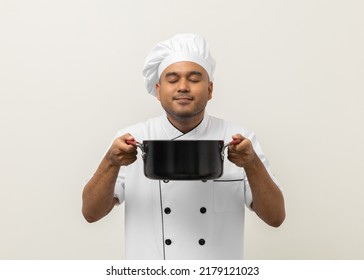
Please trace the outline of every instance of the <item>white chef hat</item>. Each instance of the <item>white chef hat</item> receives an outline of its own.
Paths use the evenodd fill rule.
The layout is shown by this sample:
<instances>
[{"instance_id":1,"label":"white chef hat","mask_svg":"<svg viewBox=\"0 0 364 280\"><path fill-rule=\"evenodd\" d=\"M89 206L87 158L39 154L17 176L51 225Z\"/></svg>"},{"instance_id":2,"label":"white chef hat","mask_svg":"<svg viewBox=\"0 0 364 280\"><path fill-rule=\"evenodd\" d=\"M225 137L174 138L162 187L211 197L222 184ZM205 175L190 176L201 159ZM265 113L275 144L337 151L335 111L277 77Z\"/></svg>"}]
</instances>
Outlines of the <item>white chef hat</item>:
<instances>
[{"instance_id":1,"label":"white chef hat","mask_svg":"<svg viewBox=\"0 0 364 280\"><path fill-rule=\"evenodd\" d=\"M144 82L148 92L156 97L156 91L155 87L159 80L161 74L168 66L174 63L184 61L188 61L196 63L202 66L208 74L210 81L212 81L215 68L215 61L210 55L208 42L201 36L194 34L178 34L171 38L157 44L150 52L146 58L143 69Z\"/></svg>"}]
</instances>

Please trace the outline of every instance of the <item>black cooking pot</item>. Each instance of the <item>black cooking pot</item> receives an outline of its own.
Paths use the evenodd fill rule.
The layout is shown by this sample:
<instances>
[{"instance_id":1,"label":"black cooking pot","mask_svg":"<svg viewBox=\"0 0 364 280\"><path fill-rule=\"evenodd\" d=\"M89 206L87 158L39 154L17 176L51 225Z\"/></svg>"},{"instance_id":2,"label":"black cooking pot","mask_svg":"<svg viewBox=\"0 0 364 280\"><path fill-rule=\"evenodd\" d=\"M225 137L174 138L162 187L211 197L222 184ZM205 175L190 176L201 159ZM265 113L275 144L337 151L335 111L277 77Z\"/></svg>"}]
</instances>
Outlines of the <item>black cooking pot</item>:
<instances>
[{"instance_id":1,"label":"black cooking pot","mask_svg":"<svg viewBox=\"0 0 364 280\"><path fill-rule=\"evenodd\" d=\"M142 143L131 141L127 141L128 144L133 144L141 149L144 163L144 172L145 176L151 179L166 180L206 180L215 179L221 176L223 172L224 151L227 146L231 144L237 144L241 140L235 140L226 144L221 140L147 140Z\"/></svg>"}]
</instances>

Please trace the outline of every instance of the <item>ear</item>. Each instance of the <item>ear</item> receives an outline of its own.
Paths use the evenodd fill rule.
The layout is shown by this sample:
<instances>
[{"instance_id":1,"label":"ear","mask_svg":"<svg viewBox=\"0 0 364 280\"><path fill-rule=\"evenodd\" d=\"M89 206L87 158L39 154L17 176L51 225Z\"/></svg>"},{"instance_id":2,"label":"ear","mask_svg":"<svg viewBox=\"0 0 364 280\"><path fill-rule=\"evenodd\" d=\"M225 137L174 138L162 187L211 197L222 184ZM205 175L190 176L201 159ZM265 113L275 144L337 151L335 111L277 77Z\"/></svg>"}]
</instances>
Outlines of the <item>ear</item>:
<instances>
[{"instance_id":1,"label":"ear","mask_svg":"<svg viewBox=\"0 0 364 280\"><path fill-rule=\"evenodd\" d=\"M208 100L212 99L213 87L213 82L209 82L208 89Z\"/></svg>"},{"instance_id":2,"label":"ear","mask_svg":"<svg viewBox=\"0 0 364 280\"><path fill-rule=\"evenodd\" d=\"M160 87L161 87L159 82L158 84L157 82L156 87L157 96L156 96L159 101L160 101Z\"/></svg>"}]
</instances>

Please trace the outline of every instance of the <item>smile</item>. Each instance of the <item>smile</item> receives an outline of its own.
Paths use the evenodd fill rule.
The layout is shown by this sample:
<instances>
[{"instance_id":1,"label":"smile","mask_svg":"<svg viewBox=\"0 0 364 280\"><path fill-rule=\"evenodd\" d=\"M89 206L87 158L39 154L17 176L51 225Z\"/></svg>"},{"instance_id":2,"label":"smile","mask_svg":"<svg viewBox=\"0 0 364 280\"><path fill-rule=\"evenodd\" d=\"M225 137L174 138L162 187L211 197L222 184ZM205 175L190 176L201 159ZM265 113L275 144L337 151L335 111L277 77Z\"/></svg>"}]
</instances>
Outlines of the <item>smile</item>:
<instances>
[{"instance_id":1,"label":"smile","mask_svg":"<svg viewBox=\"0 0 364 280\"><path fill-rule=\"evenodd\" d=\"M191 103L193 99L191 98L184 97L180 97L178 98L174 98L175 101L179 104L187 104Z\"/></svg>"},{"instance_id":2,"label":"smile","mask_svg":"<svg viewBox=\"0 0 364 280\"><path fill-rule=\"evenodd\" d=\"M193 100L193 97L188 96L184 95L180 95L173 98L175 100Z\"/></svg>"}]
</instances>

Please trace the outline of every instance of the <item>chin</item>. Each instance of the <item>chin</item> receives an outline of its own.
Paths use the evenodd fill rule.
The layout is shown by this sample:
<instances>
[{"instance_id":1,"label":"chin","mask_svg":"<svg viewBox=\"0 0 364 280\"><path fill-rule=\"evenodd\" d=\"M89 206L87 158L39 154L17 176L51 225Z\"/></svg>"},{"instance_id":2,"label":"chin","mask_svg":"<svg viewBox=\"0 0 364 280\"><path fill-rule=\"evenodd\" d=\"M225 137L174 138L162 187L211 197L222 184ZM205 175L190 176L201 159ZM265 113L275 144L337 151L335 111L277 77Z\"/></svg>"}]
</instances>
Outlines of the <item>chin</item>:
<instances>
[{"instance_id":1,"label":"chin","mask_svg":"<svg viewBox=\"0 0 364 280\"><path fill-rule=\"evenodd\" d=\"M181 121L191 119L201 114L202 113L201 111L197 112L185 111L175 111L171 113L170 113L174 118Z\"/></svg>"}]
</instances>

